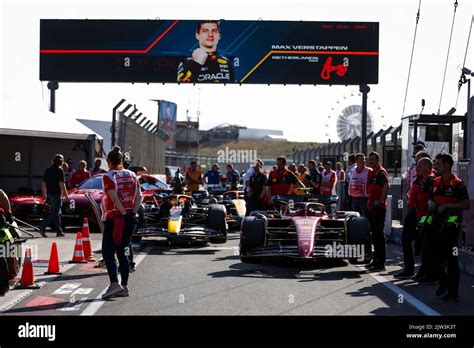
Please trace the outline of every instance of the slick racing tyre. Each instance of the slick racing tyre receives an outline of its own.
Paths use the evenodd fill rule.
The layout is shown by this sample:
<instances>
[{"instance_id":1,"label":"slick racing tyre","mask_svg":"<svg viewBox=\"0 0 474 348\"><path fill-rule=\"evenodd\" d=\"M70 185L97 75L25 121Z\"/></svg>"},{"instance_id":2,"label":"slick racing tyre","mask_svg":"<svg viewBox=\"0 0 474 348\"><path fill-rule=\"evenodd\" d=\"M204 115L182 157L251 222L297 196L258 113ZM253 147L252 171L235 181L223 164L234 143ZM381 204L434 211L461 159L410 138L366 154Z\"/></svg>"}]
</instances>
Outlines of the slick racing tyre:
<instances>
[{"instance_id":1,"label":"slick racing tyre","mask_svg":"<svg viewBox=\"0 0 474 348\"><path fill-rule=\"evenodd\" d=\"M213 237L209 238L210 243L219 244L226 243L227 239L227 226L226 217L227 213L225 207L225 206L218 204L214 204L209 207L208 213L208 227L222 234L224 237Z\"/></svg>"},{"instance_id":2,"label":"slick racing tyre","mask_svg":"<svg viewBox=\"0 0 474 348\"><path fill-rule=\"evenodd\" d=\"M351 217L348 219L347 240L348 244L355 245L359 245L364 247L364 255L363 259L359 258L350 258L349 261L352 264L358 264L365 263L369 262L372 256L372 247L370 235L370 225L368 220L364 217Z\"/></svg>"},{"instance_id":3,"label":"slick racing tyre","mask_svg":"<svg viewBox=\"0 0 474 348\"><path fill-rule=\"evenodd\" d=\"M247 253L255 248L263 246L265 242L265 222L260 218L253 216L248 216L250 217L245 217L242 223L240 241L240 258L241 262L246 263L258 263L263 262L261 258L252 257L246 256Z\"/></svg>"}]
</instances>

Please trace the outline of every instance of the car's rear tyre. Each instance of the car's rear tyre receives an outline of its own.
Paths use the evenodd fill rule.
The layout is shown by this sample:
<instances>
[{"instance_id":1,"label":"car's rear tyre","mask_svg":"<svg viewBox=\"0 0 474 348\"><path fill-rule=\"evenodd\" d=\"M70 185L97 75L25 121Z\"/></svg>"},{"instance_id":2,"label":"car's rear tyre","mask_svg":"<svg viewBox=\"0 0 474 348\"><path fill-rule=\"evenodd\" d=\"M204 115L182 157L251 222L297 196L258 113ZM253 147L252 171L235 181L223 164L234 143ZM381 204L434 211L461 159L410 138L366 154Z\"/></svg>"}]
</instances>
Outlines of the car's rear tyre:
<instances>
[{"instance_id":1,"label":"car's rear tyre","mask_svg":"<svg viewBox=\"0 0 474 348\"><path fill-rule=\"evenodd\" d=\"M226 207L220 204L213 204L208 211L208 227L222 234L222 237L213 237L209 238L209 242L215 244L221 244L226 243L227 239L227 230L228 228L226 220L227 213L225 208Z\"/></svg>"},{"instance_id":2,"label":"car's rear tyre","mask_svg":"<svg viewBox=\"0 0 474 348\"><path fill-rule=\"evenodd\" d=\"M364 245L364 256L362 260L359 258L350 258L349 261L352 264L363 264L369 262L372 256L372 247L370 235L370 225L368 219L364 217L351 217L348 221L348 243L355 245Z\"/></svg>"},{"instance_id":3,"label":"car's rear tyre","mask_svg":"<svg viewBox=\"0 0 474 348\"><path fill-rule=\"evenodd\" d=\"M250 257L245 255L251 250L264 245L265 241L265 222L260 218L253 216L248 216L243 219L241 228L240 243L240 258L241 262L246 263L258 263L262 262L262 258Z\"/></svg>"}]
</instances>

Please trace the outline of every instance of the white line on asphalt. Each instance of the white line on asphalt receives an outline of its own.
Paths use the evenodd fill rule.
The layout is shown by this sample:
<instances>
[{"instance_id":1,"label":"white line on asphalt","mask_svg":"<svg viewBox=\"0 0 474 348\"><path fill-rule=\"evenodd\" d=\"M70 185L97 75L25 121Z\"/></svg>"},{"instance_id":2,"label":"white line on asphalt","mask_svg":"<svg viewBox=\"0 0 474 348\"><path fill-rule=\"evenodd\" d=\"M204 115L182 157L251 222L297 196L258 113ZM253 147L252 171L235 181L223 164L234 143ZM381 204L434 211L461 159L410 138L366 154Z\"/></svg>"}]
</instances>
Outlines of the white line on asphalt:
<instances>
[{"instance_id":1,"label":"white line on asphalt","mask_svg":"<svg viewBox=\"0 0 474 348\"><path fill-rule=\"evenodd\" d=\"M33 290L11 290L9 293L15 292L15 294L12 298L2 305L0 307L0 313L6 312L17 304L36 292ZM47 275L49 276L37 274L35 277L37 279L36 283L41 288L53 280L61 276L61 275ZM65 264L61 260L61 271L63 275L65 273L75 266L75 264ZM101 242L97 242L94 246L93 250L96 250L100 248ZM33 264L33 267L37 267L37 266Z\"/></svg>"},{"instance_id":2,"label":"white line on asphalt","mask_svg":"<svg viewBox=\"0 0 474 348\"><path fill-rule=\"evenodd\" d=\"M0 308L0 313L2 313L8 310L24 299L26 298L34 292L34 290L22 290L22 293L19 294L10 300L1 307ZM18 290L10 290L13 291L20 291Z\"/></svg>"},{"instance_id":3,"label":"white line on asphalt","mask_svg":"<svg viewBox=\"0 0 474 348\"><path fill-rule=\"evenodd\" d=\"M409 303L419 311L425 315L430 316L441 316L441 314L430 307L407 292L394 284L389 280L382 276L378 274L371 273L367 273L367 274L393 292L397 295L403 295L403 300ZM364 266L358 266L359 268L364 269Z\"/></svg>"},{"instance_id":4,"label":"white line on asphalt","mask_svg":"<svg viewBox=\"0 0 474 348\"><path fill-rule=\"evenodd\" d=\"M105 301L103 300L102 299L102 294L104 294L108 287L107 285L107 287L103 289L95 299L88 305L84 311L79 314L82 316L92 316L96 314L100 308L104 305ZM149 246L144 249L142 253L134 257L135 266L138 266L145 257L151 252L152 248L153 247Z\"/></svg>"},{"instance_id":5,"label":"white line on asphalt","mask_svg":"<svg viewBox=\"0 0 474 348\"><path fill-rule=\"evenodd\" d=\"M35 290L30 290L25 290L9 290L11 291L7 294L14 293L13 297L2 305L0 307L0 313L6 312L17 304L31 295L35 293ZM59 275L47 275L49 276L41 275L35 275L36 280L35 283L37 285L41 288L45 286L46 284L61 276ZM74 264L61 265L61 270L63 274L67 271L74 266Z\"/></svg>"}]
</instances>

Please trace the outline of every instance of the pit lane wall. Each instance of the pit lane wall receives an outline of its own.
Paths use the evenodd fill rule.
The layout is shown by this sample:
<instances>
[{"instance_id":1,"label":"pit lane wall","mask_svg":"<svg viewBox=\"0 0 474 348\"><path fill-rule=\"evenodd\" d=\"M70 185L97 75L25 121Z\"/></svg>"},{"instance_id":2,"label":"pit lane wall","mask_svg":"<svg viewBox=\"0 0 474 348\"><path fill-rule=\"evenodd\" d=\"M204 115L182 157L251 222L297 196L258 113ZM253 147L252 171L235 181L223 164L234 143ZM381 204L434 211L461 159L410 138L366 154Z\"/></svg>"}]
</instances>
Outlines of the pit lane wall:
<instances>
[{"instance_id":1,"label":"pit lane wall","mask_svg":"<svg viewBox=\"0 0 474 348\"><path fill-rule=\"evenodd\" d=\"M118 140L117 144L121 147L123 152L129 154L132 166L145 166L150 174L161 174L165 173L165 152L166 148L165 139L160 136L157 132L153 132L140 126L133 120L122 113L118 111L117 116Z\"/></svg>"}]
</instances>

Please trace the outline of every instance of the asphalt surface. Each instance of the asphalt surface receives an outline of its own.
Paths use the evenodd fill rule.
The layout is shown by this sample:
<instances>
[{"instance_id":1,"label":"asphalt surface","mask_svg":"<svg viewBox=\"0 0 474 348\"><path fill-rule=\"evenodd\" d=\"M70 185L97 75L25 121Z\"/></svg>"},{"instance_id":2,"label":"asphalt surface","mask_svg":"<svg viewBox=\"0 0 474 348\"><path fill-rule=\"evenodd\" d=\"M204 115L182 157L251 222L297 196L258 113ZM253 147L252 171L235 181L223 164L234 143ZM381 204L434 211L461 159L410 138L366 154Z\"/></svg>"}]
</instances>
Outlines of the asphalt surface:
<instances>
[{"instance_id":1,"label":"asphalt surface","mask_svg":"<svg viewBox=\"0 0 474 348\"><path fill-rule=\"evenodd\" d=\"M36 290L13 290L0 300L0 315L266 315L386 315L391 316L410 315L474 315L474 277L463 274L461 280L460 303L446 303L433 295L437 285L420 285L411 280L395 280L392 275L399 271L402 254L400 247L394 244L388 244L388 266L386 272L368 273L360 267L335 260L306 264L285 260L267 261L261 264L242 264L238 256L239 233L230 233L228 243L220 245L183 245L170 247L166 241L149 238L134 246L135 259L138 263L136 272L131 274L129 284L130 297L102 300L100 295L107 288L109 281L105 268L94 268L94 263L68 265L73 251L76 231L70 231L65 238L34 238L27 243L39 251L34 259L35 281L42 286ZM40 260L48 260L52 241L57 241L63 275L54 276L42 275L48 265ZM93 250L100 259L100 235L92 234Z\"/></svg>"}]
</instances>

